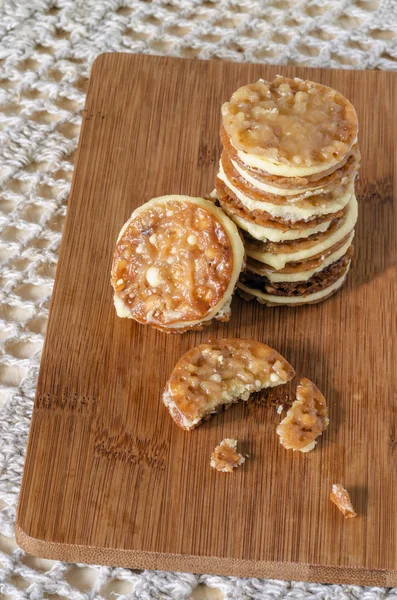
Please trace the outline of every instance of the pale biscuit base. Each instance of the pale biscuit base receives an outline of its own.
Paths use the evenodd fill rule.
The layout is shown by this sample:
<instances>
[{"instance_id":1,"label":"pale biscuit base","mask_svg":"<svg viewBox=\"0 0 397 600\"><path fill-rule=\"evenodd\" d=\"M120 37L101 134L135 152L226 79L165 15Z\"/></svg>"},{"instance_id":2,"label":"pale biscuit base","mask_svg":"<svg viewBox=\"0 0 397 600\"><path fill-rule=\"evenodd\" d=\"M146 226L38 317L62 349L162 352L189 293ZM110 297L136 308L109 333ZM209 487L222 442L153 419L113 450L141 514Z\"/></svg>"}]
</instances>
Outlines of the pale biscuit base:
<instances>
[{"instance_id":1,"label":"pale biscuit base","mask_svg":"<svg viewBox=\"0 0 397 600\"><path fill-rule=\"evenodd\" d=\"M242 183L235 179L232 180L226 173L221 162L218 177L224 183L229 194L232 193L247 211L253 211L264 212L274 219L279 218L288 223L293 227L295 222L307 221L323 215L336 213L344 208L349 202L354 190L354 180L353 178L344 185L339 185L332 190L328 190L326 194L321 195L309 196L303 199L294 202L287 198L280 200L280 196L271 196L261 191L255 191L245 187Z\"/></svg>"},{"instance_id":2,"label":"pale biscuit base","mask_svg":"<svg viewBox=\"0 0 397 600\"><path fill-rule=\"evenodd\" d=\"M263 293L258 290L250 288L239 281L237 287L237 293L244 299L248 301L255 299L260 303L270 307L284 306L287 307L297 307L309 304L315 304L326 300L329 298L339 290L345 282L350 265L350 262L346 270L340 278L330 286L318 292L304 296L295 296L293 297L272 295Z\"/></svg>"},{"instance_id":3,"label":"pale biscuit base","mask_svg":"<svg viewBox=\"0 0 397 600\"><path fill-rule=\"evenodd\" d=\"M329 249L319 256L314 257L305 261L293 263L278 271L252 259L248 258L246 269L252 272L265 277L271 282L279 283L282 282L300 282L309 280L314 275L320 272L336 262L346 254L351 246L354 236L354 230L342 243L336 244L334 248Z\"/></svg>"}]
</instances>

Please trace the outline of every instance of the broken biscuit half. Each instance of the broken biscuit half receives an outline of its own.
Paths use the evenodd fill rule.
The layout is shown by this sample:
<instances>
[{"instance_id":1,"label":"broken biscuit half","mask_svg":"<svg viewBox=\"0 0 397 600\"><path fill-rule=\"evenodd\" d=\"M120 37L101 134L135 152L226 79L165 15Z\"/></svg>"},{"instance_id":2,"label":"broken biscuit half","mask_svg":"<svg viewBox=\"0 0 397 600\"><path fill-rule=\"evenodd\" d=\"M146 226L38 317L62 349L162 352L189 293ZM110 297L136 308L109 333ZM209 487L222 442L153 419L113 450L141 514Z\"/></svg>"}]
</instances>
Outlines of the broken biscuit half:
<instances>
[{"instance_id":1,"label":"broken biscuit half","mask_svg":"<svg viewBox=\"0 0 397 600\"><path fill-rule=\"evenodd\" d=\"M306 378L302 378L297 388L296 400L288 411L286 416L281 422L277 428L277 433L280 437L280 443L287 449L298 450L302 452L309 452L314 448L317 442L316 438L320 436L327 427L329 423L328 414L325 398L313 382Z\"/></svg>"},{"instance_id":2,"label":"broken biscuit half","mask_svg":"<svg viewBox=\"0 0 397 600\"><path fill-rule=\"evenodd\" d=\"M237 440L227 438L222 440L211 455L210 466L221 472L233 472L233 470L245 462L245 458L237 451Z\"/></svg>"},{"instance_id":3,"label":"broken biscuit half","mask_svg":"<svg viewBox=\"0 0 397 600\"><path fill-rule=\"evenodd\" d=\"M291 380L295 374L293 367L274 349L260 342L235 338L229 339L213 340L193 348L183 355L175 367L166 385L163 396L163 400L176 424L187 431L196 427L205 419L240 400L247 401L250 395L263 389L284 384Z\"/></svg>"},{"instance_id":4,"label":"broken biscuit half","mask_svg":"<svg viewBox=\"0 0 397 600\"><path fill-rule=\"evenodd\" d=\"M230 302L245 259L244 247L236 225L210 200L179 195L169 195L150 200L135 210L120 231L114 252L111 275L116 313L120 317L130 318L168 333L182 333L190 329L200 329L213 319L228 321L230 317Z\"/></svg>"}]
</instances>

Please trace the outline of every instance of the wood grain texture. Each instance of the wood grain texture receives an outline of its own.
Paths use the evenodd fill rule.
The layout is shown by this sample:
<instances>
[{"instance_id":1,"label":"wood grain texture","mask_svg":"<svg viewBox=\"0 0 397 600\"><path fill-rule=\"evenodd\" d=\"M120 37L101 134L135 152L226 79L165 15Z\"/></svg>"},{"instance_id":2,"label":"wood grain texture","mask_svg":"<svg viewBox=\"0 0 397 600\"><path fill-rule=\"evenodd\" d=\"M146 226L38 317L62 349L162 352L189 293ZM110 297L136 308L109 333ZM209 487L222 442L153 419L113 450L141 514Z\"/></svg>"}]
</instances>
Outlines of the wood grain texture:
<instances>
[{"instance_id":1,"label":"wood grain texture","mask_svg":"<svg viewBox=\"0 0 397 600\"><path fill-rule=\"evenodd\" d=\"M315 70L116 54L99 56L92 71L37 389L19 506L17 541L28 552L51 558L143 568L376 585L397 585L397 536L396 267L396 173L395 126L397 114L396 73ZM119 230L134 208L150 198L169 193L204 195L212 190L220 151L219 135L220 106L237 87L258 78L273 78L276 73L306 77L336 87L354 103L359 114L362 166L358 189L360 211L353 267L343 290L324 304L295 308L269 308L234 298L230 323L212 325L203 332L172 336L115 316L109 277L112 252ZM280 351L301 375L311 378L323 392L329 403L330 427L314 451L307 455L284 450L274 432L281 418L272 404L285 397L281 387L269 393L269 403L237 405L189 433L176 427L160 400L163 386L175 363L186 350L210 337L245 337L265 342ZM250 459L232 475L218 473L209 468L209 455L224 437L237 438ZM328 498L334 482L344 483L360 517L346 522Z\"/></svg>"}]
</instances>

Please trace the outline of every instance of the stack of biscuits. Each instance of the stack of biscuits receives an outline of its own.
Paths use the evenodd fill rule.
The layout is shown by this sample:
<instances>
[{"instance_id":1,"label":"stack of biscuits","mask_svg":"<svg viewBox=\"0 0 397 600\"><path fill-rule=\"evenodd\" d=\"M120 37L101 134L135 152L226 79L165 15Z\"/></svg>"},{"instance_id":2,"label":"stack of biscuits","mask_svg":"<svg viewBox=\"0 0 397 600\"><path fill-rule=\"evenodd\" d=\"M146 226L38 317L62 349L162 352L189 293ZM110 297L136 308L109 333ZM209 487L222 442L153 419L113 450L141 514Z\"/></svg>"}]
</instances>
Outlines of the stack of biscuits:
<instances>
[{"instance_id":1,"label":"stack of biscuits","mask_svg":"<svg viewBox=\"0 0 397 600\"><path fill-rule=\"evenodd\" d=\"M273 82L260 81L238 89L222 108L221 138L223 149L216 184L217 197L223 209L242 231L247 255L247 268L241 275L238 287L240 295L247 299L255 298L260 302L270 306L286 305L291 306L320 302L335 293L344 283L350 266L353 249L352 244L358 209L354 189L354 181L358 170L360 158L357 140L358 124L355 109L345 97L334 89L312 82L278 76Z\"/></svg>"}]
</instances>

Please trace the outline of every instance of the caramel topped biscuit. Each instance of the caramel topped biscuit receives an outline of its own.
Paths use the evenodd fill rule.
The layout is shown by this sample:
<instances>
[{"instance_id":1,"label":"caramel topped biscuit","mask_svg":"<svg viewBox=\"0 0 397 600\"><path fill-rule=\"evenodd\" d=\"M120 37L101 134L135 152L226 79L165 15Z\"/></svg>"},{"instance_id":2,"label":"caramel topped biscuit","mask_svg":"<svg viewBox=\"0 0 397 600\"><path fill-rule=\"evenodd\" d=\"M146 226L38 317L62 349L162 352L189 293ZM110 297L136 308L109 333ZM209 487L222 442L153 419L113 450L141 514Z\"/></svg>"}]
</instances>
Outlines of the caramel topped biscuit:
<instances>
[{"instance_id":1,"label":"caramel topped biscuit","mask_svg":"<svg viewBox=\"0 0 397 600\"><path fill-rule=\"evenodd\" d=\"M221 210L208 200L183 196L164 196L150 201L136 210L121 231L114 253L111 280L115 292L114 299L118 316L132 318L139 322L167 331L183 332L190 328L201 328L203 322L216 318L227 320L230 313L229 305L244 259L244 249L236 226Z\"/></svg>"},{"instance_id":2,"label":"caramel topped biscuit","mask_svg":"<svg viewBox=\"0 0 397 600\"><path fill-rule=\"evenodd\" d=\"M350 242L354 232L351 232L341 240L329 248L321 252L300 261L294 261L288 262L284 268L276 270L271 266L251 258L247 258L247 269L253 272L264 276L268 276L272 274L278 274L282 276L285 274L293 274L311 270L322 265L325 259L332 255L339 249L344 247L346 243Z\"/></svg>"},{"instance_id":3,"label":"caramel topped biscuit","mask_svg":"<svg viewBox=\"0 0 397 600\"><path fill-rule=\"evenodd\" d=\"M340 278L331 285L316 292L308 294L304 296L266 294L256 289L251 289L241 282L239 281L237 293L243 298L248 301L254 300L269 307L278 307L282 306L291 307L296 307L314 304L325 301L335 294L340 289L344 283L348 272L350 263L346 269L345 269Z\"/></svg>"},{"instance_id":4,"label":"caramel topped biscuit","mask_svg":"<svg viewBox=\"0 0 397 600\"><path fill-rule=\"evenodd\" d=\"M223 151L221 158L218 176L237 197L244 206L250 210L261 210L266 211L274 217L279 216L291 222L313 218L317 215L335 212L343 208L349 201L353 193L354 177L344 179L336 184L310 192L306 192L291 196L266 192L254 186L242 178L233 167L228 155Z\"/></svg>"},{"instance_id":5,"label":"caramel topped biscuit","mask_svg":"<svg viewBox=\"0 0 397 600\"><path fill-rule=\"evenodd\" d=\"M320 172L338 165L349 153L357 139L358 127L356 111L350 102L339 92L324 85L308 81L277 76L273 82L260 81L239 88L232 96L230 101L222 106L223 125L242 161L251 166L262 167L270 173L283 176L307 175Z\"/></svg>"},{"instance_id":6,"label":"caramel topped biscuit","mask_svg":"<svg viewBox=\"0 0 397 600\"><path fill-rule=\"evenodd\" d=\"M348 211L347 209L341 216L330 221L329 227L325 231L315 233L309 236L296 239L274 242L267 240L256 239L246 232L244 232L244 242L248 251L260 253L281 254L295 254L302 251L310 250L319 244L323 242L332 236L344 225ZM348 224L349 230L346 226L343 231L343 236L347 235L354 227L354 221ZM333 236L331 241L335 240Z\"/></svg>"},{"instance_id":7,"label":"caramel topped biscuit","mask_svg":"<svg viewBox=\"0 0 397 600\"><path fill-rule=\"evenodd\" d=\"M350 265L353 252L353 248L351 245L346 254L333 263L327 266L307 279L301 277L300 275L297 280L287 280L288 275L281 276L285 281L272 281L266 277L259 275L248 270L241 274L240 283L253 291L276 297L295 298L299 298L303 300L318 292L325 291L338 281L348 270Z\"/></svg>"},{"instance_id":8,"label":"caramel topped biscuit","mask_svg":"<svg viewBox=\"0 0 397 600\"><path fill-rule=\"evenodd\" d=\"M220 136L223 148L230 158L235 169L241 174L244 179L253 179L253 183L258 187L258 182L264 185L267 191L275 194L281 193L294 195L307 190L313 191L320 188L326 188L345 179L353 177L358 170L361 158L360 151L357 143L354 144L349 154L340 163L318 173L302 176L282 176L266 172L263 168L254 167L247 164L240 158L238 150L234 147L223 125L220 131Z\"/></svg>"},{"instance_id":9,"label":"caramel topped biscuit","mask_svg":"<svg viewBox=\"0 0 397 600\"><path fill-rule=\"evenodd\" d=\"M306 378L302 378L297 388L297 398L277 428L277 433L280 437L280 443L287 449L298 450L302 452L309 452L316 446L316 439L327 427L329 422L326 402L324 397L315 384Z\"/></svg>"},{"instance_id":10,"label":"caramel topped biscuit","mask_svg":"<svg viewBox=\"0 0 397 600\"><path fill-rule=\"evenodd\" d=\"M215 185L219 201L225 213L232 219L236 216L246 221L255 225L267 228L279 228L283 233L292 228L298 230L311 229L322 223L326 222L330 224L332 220L341 216L346 208L346 204L341 208L333 206L334 212L315 215L307 219L292 221L288 218L284 216L275 216L264 210L252 209L247 208L235 192L230 189L218 175Z\"/></svg>"},{"instance_id":11,"label":"caramel topped biscuit","mask_svg":"<svg viewBox=\"0 0 397 600\"><path fill-rule=\"evenodd\" d=\"M173 371L164 391L163 400L175 422L184 429L190 430L200 424L202 420L223 409L222 408L240 400L248 400L251 393L260 391L262 389L283 384L291 380L295 373L293 368L278 352L261 342L238 339L224 339L211 341L191 349L180 359Z\"/></svg>"},{"instance_id":12,"label":"caramel topped biscuit","mask_svg":"<svg viewBox=\"0 0 397 600\"><path fill-rule=\"evenodd\" d=\"M330 225L329 230L304 238L281 243L261 242L248 237L246 240L246 248L247 256L275 269L279 271L292 263L296 263L324 255L327 250L334 248L335 250L336 245L354 236L354 228L357 218L357 201L354 195L349 204L344 211L342 219L336 219Z\"/></svg>"}]
</instances>

